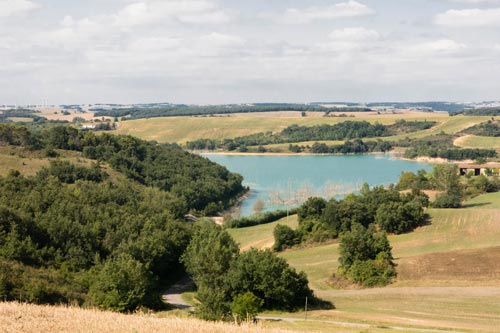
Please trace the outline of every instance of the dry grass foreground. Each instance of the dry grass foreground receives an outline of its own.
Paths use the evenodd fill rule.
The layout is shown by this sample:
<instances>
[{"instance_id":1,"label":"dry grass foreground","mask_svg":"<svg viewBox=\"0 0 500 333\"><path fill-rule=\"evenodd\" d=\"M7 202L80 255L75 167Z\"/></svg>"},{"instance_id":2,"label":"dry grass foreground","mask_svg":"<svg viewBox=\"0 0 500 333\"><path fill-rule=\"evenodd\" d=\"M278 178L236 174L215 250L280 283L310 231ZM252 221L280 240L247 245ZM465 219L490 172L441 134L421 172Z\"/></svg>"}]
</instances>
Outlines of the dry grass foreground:
<instances>
[{"instance_id":1,"label":"dry grass foreground","mask_svg":"<svg viewBox=\"0 0 500 333\"><path fill-rule=\"evenodd\" d=\"M136 314L129 315L95 310L90 310L73 307L32 305L13 302L2 302L0 306L0 332L9 333L21 333L44 332L58 333L67 332L101 332L114 333L133 332L150 333L154 332L183 333L190 333L194 332L203 333L225 333L234 332L245 333L249 332L278 333L293 332L280 329L265 328L253 324L237 326L227 323L205 322L197 319L175 318L158 318L150 315Z\"/></svg>"}]
</instances>

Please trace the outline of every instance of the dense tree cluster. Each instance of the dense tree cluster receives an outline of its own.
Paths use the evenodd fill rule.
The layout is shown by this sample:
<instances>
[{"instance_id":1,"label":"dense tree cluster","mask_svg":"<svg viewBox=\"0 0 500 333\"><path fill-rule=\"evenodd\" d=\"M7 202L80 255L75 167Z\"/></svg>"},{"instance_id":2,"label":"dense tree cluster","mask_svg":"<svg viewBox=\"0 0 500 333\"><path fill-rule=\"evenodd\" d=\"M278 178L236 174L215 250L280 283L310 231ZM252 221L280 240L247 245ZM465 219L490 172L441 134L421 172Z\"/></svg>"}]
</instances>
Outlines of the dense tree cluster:
<instances>
[{"instance_id":1,"label":"dense tree cluster","mask_svg":"<svg viewBox=\"0 0 500 333\"><path fill-rule=\"evenodd\" d=\"M231 308L239 314L240 305L250 303L255 306L261 305L266 309L292 310L302 305L306 297L313 298L312 292L308 286L308 280L304 273L298 273L282 258L278 257L269 250L252 250L240 253L237 245L226 231L210 222L203 221L197 225L191 241L182 259L188 272L192 277L198 289L198 298L201 303L196 310L200 317L211 320L219 320L224 319L231 315Z\"/></svg>"},{"instance_id":2,"label":"dense tree cluster","mask_svg":"<svg viewBox=\"0 0 500 333\"><path fill-rule=\"evenodd\" d=\"M387 285L395 275L394 265L392 261L391 249L385 232L399 234L408 232L425 223L428 218L423 209L428 205L428 196L417 190L402 195L393 185L386 189L382 186L370 189L366 183L358 195L352 194L341 200L334 199L327 201L321 198L309 198L298 210L299 226L296 231L287 226L277 225L274 230L275 243L273 249L279 251L307 241L319 242L331 239L340 238L340 263L339 274L356 283L366 286Z\"/></svg>"},{"instance_id":3,"label":"dense tree cluster","mask_svg":"<svg viewBox=\"0 0 500 333\"><path fill-rule=\"evenodd\" d=\"M274 230L275 242L275 250L281 250L309 240L314 242L337 238L343 233L350 231L354 224L359 224L366 228L373 224L377 225L380 230L398 234L410 231L423 224L427 220L422 207L428 206L428 199L426 195L416 190L410 193L402 194L392 186L386 189L382 186L370 189L366 184L359 195L351 194L341 200L334 199L327 201L321 198L310 198L298 209L299 227L296 231L284 226L278 225Z\"/></svg>"},{"instance_id":4,"label":"dense tree cluster","mask_svg":"<svg viewBox=\"0 0 500 333\"><path fill-rule=\"evenodd\" d=\"M324 143L320 143L316 142L310 147L309 152L316 154L360 154L374 152L387 152L393 149L392 145L388 142L379 140L375 141L363 141L359 139L357 139L350 141L346 141L345 143L338 145L332 145L330 146ZM304 151L306 149L303 147L299 147L300 151ZM292 149L298 150L292 147Z\"/></svg>"},{"instance_id":5,"label":"dense tree cluster","mask_svg":"<svg viewBox=\"0 0 500 333\"><path fill-rule=\"evenodd\" d=\"M98 134L82 131L69 127L54 127L38 133L31 132L22 127L9 126L3 125L0 129L0 143L23 146L29 149L44 149L52 155L54 149L73 150L82 152L85 157L96 160L108 162L114 169L124 174L127 178L132 179L142 184L156 187L162 190L170 192L179 199L178 214L186 214L189 210L198 211L207 214L213 214L231 205L237 197L245 190L241 184L242 176L230 172L225 168L212 162L207 159L184 151L176 145L157 145L129 136L118 136L106 133Z\"/></svg>"},{"instance_id":6,"label":"dense tree cluster","mask_svg":"<svg viewBox=\"0 0 500 333\"><path fill-rule=\"evenodd\" d=\"M464 130L462 132L466 134L470 134L478 136L496 137L500 137L500 122L491 120L487 121L489 122L482 123L477 125L475 125Z\"/></svg>"},{"instance_id":7,"label":"dense tree cluster","mask_svg":"<svg viewBox=\"0 0 500 333\"><path fill-rule=\"evenodd\" d=\"M186 225L176 222L174 217L178 200L170 194L157 189L145 187L129 180L114 182L105 178L97 167L87 169L62 162L55 162L32 177L25 177L14 171L4 178L0 178L0 274L1 286L0 291L2 299L18 299L41 303L72 302L91 304L118 311L131 311L140 306L156 307L160 304L157 291L159 283L164 284L177 278L183 269L178 261L190 238L190 230Z\"/></svg>"},{"instance_id":8,"label":"dense tree cluster","mask_svg":"<svg viewBox=\"0 0 500 333\"><path fill-rule=\"evenodd\" d=\"M345 276L350 280L366 287L382 286L390 283L392 279L396 276L391 249L386 233L382 231L376 231L374 225L366 227L359 224L353 224L350 231L342 233L339 246L340 255L339 260L340 265L338 271L341 276Z\"/></svg>"},{"instance_id":9,"label":"dense tree cluster","mask_svg":"<svg viewBox=\"0 0 500 333\"><path fill-rule=\"evenodd\" d=\"M497 157L497 152L493 149L470 149L458 148L453 145L453 136L442 133L440 134L418 139L407 139L398 141L393 145L401 147L409 147L405 152L405 157L410 158L415 158L421 156L426 156L434 158L442 158L452 160L462 160L484 158L490 158Z\"/></svg>"},{"instance_id":10,"label":"dense tree cluster","mask_svg":"<svg viewBox=\"0 0 500 333\"><path fill-rule=\"evenodd\" d=\"M21 127L0 124L0 145L15 145L18 149L43 150L53 155L63 155L72 150L87 158L96 160L90 163L82 160L76 165L64 160L52 160L34 176L26 177L15 171L0 179L0 298L11 300L15 299L41 303L78 302L118 311L131 311L141 306L154 308L161 305L157 288L176 280L185 270L179 260L191 237L191 226L182 221L185 214L190 211L216 212L232 202L242 190L241 177L204 158L186 153L176 146L160 146L127 136L97 135L92 132L82 132L70 127L54 127L36 133ZM117 171L110 177L100 166L105 163Z\"/></svg>"}]
</instances>

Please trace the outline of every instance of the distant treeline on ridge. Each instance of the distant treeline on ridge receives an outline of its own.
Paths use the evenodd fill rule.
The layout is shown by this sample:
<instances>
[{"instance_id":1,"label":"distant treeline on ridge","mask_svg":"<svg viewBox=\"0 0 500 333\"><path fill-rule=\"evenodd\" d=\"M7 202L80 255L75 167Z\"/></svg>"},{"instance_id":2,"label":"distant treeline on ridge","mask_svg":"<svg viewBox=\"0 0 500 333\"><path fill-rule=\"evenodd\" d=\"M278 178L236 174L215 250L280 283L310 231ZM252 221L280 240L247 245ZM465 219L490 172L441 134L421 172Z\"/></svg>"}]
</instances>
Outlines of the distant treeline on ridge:
<instances>
[{"instance_id":1,"label":"distant treeline on ridge","mask_svg":"<svg viewBox=\"0 0 500 333\"><path fill-rule=\"evenodd\" d=\"M263 112L286 111L313 112L326 112L330 111L343 112L364 112L373 111L369 108L355 107L333 108L328 108L320 105L306 104L272 103L261 103L259 104L238 104L198 106L200 105L175 105L148 107L114 108L110 110L102 109L92 109L95 113L96 117L106 116L115 117L127 117L125 119L135 119L159 117L184 116L206 116L222 114L244 113Z\"/></svg>"}]
</instances>

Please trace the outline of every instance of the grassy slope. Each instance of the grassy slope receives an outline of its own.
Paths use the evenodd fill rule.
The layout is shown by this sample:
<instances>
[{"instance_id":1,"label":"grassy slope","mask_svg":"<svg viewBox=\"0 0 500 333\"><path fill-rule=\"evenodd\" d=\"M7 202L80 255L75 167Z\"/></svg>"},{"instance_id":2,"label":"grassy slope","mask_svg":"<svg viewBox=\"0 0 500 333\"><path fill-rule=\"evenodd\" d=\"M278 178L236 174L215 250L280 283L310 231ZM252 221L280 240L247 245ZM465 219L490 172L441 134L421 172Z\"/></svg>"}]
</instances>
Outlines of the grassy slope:
<instances>
[{"instance_id":1,"label":"grassy slope","mask_svg":"<svg viewBox=\"0 0 500 333\"><path fill-rule=\"evenodd\" d=\"M228 231L234 239L238 241L242 250L246 250L252 248L270 248L274 244L273 231L277 224L287 225L290 227L295 229L298 226L297 215L293 215L286 218L286 217L275 222L256 226L250 228L228 229Z\"/></svg>"},{"instance_id":2,"label":"grassy slope","mask_svg":"<svg viewBox=\"0 0 500 333\"><path fill-rule=\"evenodd\" d=\"M455 141L455 145L466 148L485 148L500 149L500 137L485 137L479 136L468 135L461 137Z\"/></svg>"},{"instance_id":3,"label":"grassy slope","mask_svg":"<svg viewBox=\"0 0 500 333\"><path fill-rule=\"evenodd\" d=\"M500 209L500 192L496 192L498 193L490 193L479 196L472 199L467 202L467 206L471 208L482 209L492 208L496 209Z\"/></svg>"},{"instance_id":4,"label":"grassy slope","mask_svg":"<svg viewBox=\"0 0 500 333\"><path fill-rule=\"evenodd\" d=\"M55 158L49 158L43 157L42 151L37 151L31 152L19 147L5 146L0 148L0 176L6 176L10 170L18 170L25 176L35 175L41 168L49 166L51 160L59 159L62 160L66 160L76 165L89 167L95 161L82 157L82 153L74 151L56 150L59 154L59 157ZM100 163L103 170L111 176L111 179L120 179L125 176L114 170L108 165L104 163Z\"/></svg>"},{"instance_id":5,"label":"grassy slope","mask_svg":"<svg viewBox=\"0 0 500 333\"><path fill-rule=\"evenodd\" d=\"M500 194L496 193L482 196L471 201L467 209L449 210L434 209L429 211L432 218L431 224L420 228L409 234L389 237L398 266L398 279L390 287L364 290L335 290L329 284L329 278L337 269L338 245L335 243L306 248L290 250L282 254L294 267L307 273L312 286L318 295L334 302L338 310L332 311L315 311L310 314L314 319L345 321L357 323L366 322L376 326L412 325L417 327L467 330L472 331L495 332L500 325L500 233L500 210L498 206ZM245 247L246 239L235 236ZM261 237L265 238L270 236L263 233Z\"/></svg>"},{"instance_id":6,"label":"grassy slope","mask_svg":"<svg viewBox=\"0 0 500 333\"><path fill-rule=\"evenodd\" d=\"M219 139L229 138L267 131L278 132L291 125L296 124L307 126L323 124L333 124L351 120L365 120L371 122L379 122L383 124L390 124L399 119L418 120L435 120L441 123L435 131L439 133L442 129L446 132L456 131L480 122L481 117L449 117L445 115L430 113L426 114L418 113L416 114L375 115L369 114L358 114L355 118L319 117L273 116L273 114L247 114L229 117L179 117L143 119L121 122L118 130L119 134L131 134L147 140L156 140L160 142L176 142L180 143L201 138Z\"/></svg>"}]
</instances>

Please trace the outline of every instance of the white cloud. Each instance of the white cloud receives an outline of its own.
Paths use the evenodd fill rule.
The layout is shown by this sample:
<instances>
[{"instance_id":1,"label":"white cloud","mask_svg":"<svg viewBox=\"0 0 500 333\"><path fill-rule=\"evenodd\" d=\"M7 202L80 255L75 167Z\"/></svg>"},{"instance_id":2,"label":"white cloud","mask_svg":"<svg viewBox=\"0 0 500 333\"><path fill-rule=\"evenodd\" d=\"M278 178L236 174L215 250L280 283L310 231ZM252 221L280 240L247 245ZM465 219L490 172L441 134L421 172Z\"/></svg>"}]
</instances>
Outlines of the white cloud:
<instances>
[{"instance_id":1,"label":"white cloud","mask_svg":"<svg viewBox=\"0 0 500 333\"><path fill-rule=\"evenodd\" d=\"M500 3L500 0L450 0L448 1L459 3L475 4L488 3Z\"/></svg>"},{"instance_id":2,"label":"white cloud","mask_svg":"<svg viewBox=\"0 0 500 333\"><path fill-rule=\"evenodd\" d=\"M173 20L178 22L194 24L221 24L226 23L232 19L234 13L227 10L222 10L212 2L204 0L188 0L160 1L156 0L152 1L135 2L126 6L115 15L113 16L113 20L116 25L124 27L140 25L153 24L163 21Z\"/></svg>"},{"instance_id":3,"label":"white cloud","mask_svg":"<svg viewBox=\"0 0 500 333\"><path fill-rule=\"evenodd\" d=\"M438 40L425 42L417 44L413 46L408 49L408 53L416 56L423 55L435 55L433 54L450 55L457 54L461 51L465 50L467 47L465 44L457 42L453 40L449 39L440 39Z\"/></svg>"},{"instance_id":4,"label":"white cloud","mask_svg":"<svg viewBox=\"0 0 500 333\"><path fill-rule=\"evenodd\" d=\"M240 46L244 44L244 40L240 37L236 36L222 34L214 32L213 33L206 35L203 36L199 39L201 40L205 43L209 44L215 47L222 47Z\"/></svg>"},{"instance_id":5,"label":"white cloud","mask_svg":"<svg viewBox=\"0 0 500 333\"><path fill-rule=\"evenodd\" d=\"M292 8L287 9L283 16L282 20L287 23L306 23L317 20L329 20L341 18L364 16L375 14L374 10L363 4L353 0L349 0L348 2L339 3L328 6L320 7L310 7L302 9Z\"/></svg>"},{"instance_id":6,"label":"white cloud","mask_svg":"<svg viewBox=\"0 0 500 333\"><path fill-rule=\"evenodd\" d=\"M369 49L375 47L377 42L380 38L380 34L376 30L371 30L361 27L351 27L347 28L339 29L333 31L328 35L329 39L328 41L317 45L318 49L324 52L330 52L337 53L350 52Z\"/></svg>"},{"instance_id":7,"label":"white cloud","mask_svg":"<svg viewBox=\"0 0 500 333\"><path fill-rule=\"evenodd\" d=\"M342 41L355 42L370 41L379 39L380 35L377 31L367 29L360 27L356 27L352 28L346 28L335 30L329 34L329 38L333 40Z\"/></svg>"},{"instance_id":8,"label":"white cloud","mask_svg":"<svg viewBox=\"0 0 500 333\"><path fill-rule=\"evenodd\" d=\"M453 9L447 11L436 16L435 22L440 25L454 27L477 27L500 26L500 8L482 9L475 8L473 9L465 9L461 10Z\"/></svg>"},{"instance_id":9,"label":"white cloud","mask_svg":"<svg viewBox=\"0 0 500 333\"><path fill-rule=\"evenodd\" d=\"M0 17L7 17L18 14L30 11L36 9L40 7L39 5L31 1L25 0L0 0Z\"/></svg>"}]
</instances>

